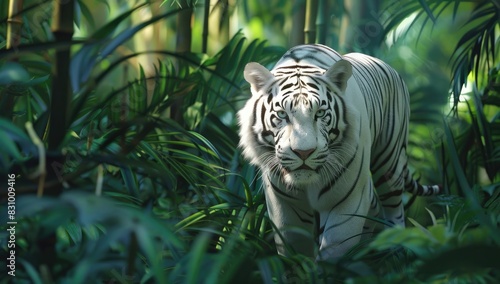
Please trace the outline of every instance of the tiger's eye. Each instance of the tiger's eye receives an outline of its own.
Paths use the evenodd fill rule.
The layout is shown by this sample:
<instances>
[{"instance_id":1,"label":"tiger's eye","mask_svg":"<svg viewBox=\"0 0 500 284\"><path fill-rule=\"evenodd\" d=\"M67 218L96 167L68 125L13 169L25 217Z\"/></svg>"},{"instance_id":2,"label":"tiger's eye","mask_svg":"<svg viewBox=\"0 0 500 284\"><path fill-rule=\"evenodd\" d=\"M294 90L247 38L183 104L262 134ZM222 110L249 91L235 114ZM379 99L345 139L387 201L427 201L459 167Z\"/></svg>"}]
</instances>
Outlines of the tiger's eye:
<instances>
[{"instance_id":1,"label":"tiger's eye","mask_svg":"<svg viewBox=\"0 0 500 284\"><path fill-rule=\"evenodd\" d=\"M288 116L286 112L287 111L281 110L279 111L277 111L277 116L281 119L286 119Z\"/></svg>"},{"instance_id":2,"label":"tiger's eye","mask_svg":"<svg viewBox=\"0 0 500 284\"><path fill-rule=\"evenodd\" d=\"M316 118L321 118L325 116L326 114L326 110L322 109L321 109L317 111L316 114Z\"/></svg>"}]
</instances>

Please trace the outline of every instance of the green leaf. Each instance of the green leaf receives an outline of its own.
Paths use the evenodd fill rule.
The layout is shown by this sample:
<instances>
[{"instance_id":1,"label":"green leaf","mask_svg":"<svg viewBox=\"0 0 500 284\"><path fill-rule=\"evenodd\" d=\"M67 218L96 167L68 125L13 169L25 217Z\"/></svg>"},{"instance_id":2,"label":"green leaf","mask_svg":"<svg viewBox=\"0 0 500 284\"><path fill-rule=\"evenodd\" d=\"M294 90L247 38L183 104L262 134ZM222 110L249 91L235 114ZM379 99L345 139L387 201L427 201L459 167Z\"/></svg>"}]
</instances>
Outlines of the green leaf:
<instances>
[{"instance_id":1,"label":"green leaf","mask_svg":"<svg viewBox=\"0 0 500 284\"><path fill-rule=\"evenodd\" d=\"M204 278L207 275L202 271L202 267L207 268L202 266L203 260L208 259L204 256L207 249L211 239L211 234L207 233L203 233L198 236L190 252L192 256L187 264L187 269L188 273L187 278L185 283L190 284L195 284L200 283L200 277Z\"/></svg>"},{"instance_id":2,"label":"green leaf","mask_svg":"<svg viewBox=\"0 0 500 284\"><path fill-rule=\"evenodd\" d=\"M14 62L6 62L0 66L0 85L19 84L24 84L30 80L30 75L22 65L18 63Z\"/></svg>"},{"instance_id":3,"label":"green leaf","mask_svg":"<svg viewBox=\"0 0 500 284\"><path fill-rule=\"evenodd\" d=\"M41 277L36 268L29 262L21 258L22 259L18 259L18 260L22 265L24 269L28 275L31 282L31 283L38 284L43 284L44 282Z\"/></svg>"},{"instance_id":4,"label":"green leaf","mask_svg":"<svg viewBox=\"0 0 500 284\"><path fill-rule=\"evenodd\" d=\"M10 139L9 135L8 135L4 131L0 132L0 143L2 150L2 154L6 154L11 157L17 160L21 160L22 156L21 152L20 151L14 141Z\"/></svg>"},{"instance_id":5,"label":"green leaf","mask_svg":"<svg viewBox=\"0 0 500 284\"><path fill-rule=\"evenodd\" d=\"M427 14L430 19L435 23L436 19L434 17L431 9L428 4L427 4L425 0L418 0L420 4Z\"/></svg>"},{"instance_id":6,"label":"green leaf","mask_svg":"<svg viewBox=\"0 0 500 284\"><path fill-rule=\"evenodd\" d=\"M65 228L67 233L70 237L72 242L76 244L80 243L82 240L82 227L77 224L73 222L69 223L65 226Z\"/></svg>"}]
</instances>

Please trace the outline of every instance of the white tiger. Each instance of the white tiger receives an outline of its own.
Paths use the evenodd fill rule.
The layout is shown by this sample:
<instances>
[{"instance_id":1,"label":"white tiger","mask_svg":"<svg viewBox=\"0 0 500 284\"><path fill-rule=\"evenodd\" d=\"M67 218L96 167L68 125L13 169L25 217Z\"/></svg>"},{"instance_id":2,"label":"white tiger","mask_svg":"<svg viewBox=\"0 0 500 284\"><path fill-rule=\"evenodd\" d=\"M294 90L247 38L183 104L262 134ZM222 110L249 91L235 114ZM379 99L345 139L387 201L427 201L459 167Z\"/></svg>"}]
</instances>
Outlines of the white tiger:
<instances>
[{"instance_id":1,"label":"white tiger","mask_svg":"<svg viewBox=\"0 0 500 284\"><path fill-rule=\"evenodd\" d=\"M339 258L363 238L371 235L378 223L363 216L382 218L391 224L404 226L404 215L402 199L403 189L419 195L428 195L440 192L440 186L423 186L414 181L409 173L406 154L409 113L409 96L406 86L394 69L378 59L358 53L352 53L342 56L335 51L323 45L302 45L290 49L279 61L271 71L257 63L248 63L243 75L250 84L252 96L238 114L240 129L240 146L243 150L243 155L261 170L269 216L276 228L275 240L279 254L289 255L288 247L296 252L320 259Z\"/></svg>"}]
</instances>

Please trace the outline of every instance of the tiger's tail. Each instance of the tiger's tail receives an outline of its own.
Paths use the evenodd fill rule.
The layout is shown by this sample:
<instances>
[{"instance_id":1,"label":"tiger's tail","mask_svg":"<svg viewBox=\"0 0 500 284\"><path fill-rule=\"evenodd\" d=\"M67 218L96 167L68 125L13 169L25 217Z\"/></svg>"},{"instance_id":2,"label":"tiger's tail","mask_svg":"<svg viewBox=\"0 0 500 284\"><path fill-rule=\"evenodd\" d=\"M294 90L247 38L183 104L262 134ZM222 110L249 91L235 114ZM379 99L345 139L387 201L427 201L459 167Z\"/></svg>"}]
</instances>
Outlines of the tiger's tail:
<instances>
[{"instance_id":1,"label":"tiger's tail","mask_svg":"<svg viewBox=\"0 0 500 284\"><path fill-rule=\"evenodd\" d=\"M405 167L404 175L405 179L405 187L404 185L405 190L415 195L421 196L425 196L436 195L442 193L442 186L440 185L422 185L416 180L411 176L407 167Z\"/></svg>"}]
</instances>

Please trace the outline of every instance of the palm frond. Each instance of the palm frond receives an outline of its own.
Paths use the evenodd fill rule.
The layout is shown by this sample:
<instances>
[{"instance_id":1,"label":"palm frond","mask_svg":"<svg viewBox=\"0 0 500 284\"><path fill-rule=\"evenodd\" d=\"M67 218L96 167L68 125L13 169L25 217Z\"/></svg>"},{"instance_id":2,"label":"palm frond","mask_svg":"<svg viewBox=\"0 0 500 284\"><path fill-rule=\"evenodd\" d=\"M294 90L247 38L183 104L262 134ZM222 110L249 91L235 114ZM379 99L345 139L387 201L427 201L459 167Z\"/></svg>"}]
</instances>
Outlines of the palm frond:
<instances>
[{"instance_id":1,"label":"palm frond","mask_svg":"<svg viewBox=\"0 0 500 284\"><path fill-rule=\"evenodd\" d=\"M484 77L485 73L484 70L488 70L492 66L496 64L497 37L496 30L498 27L498 18L500 14L500 7L496 5L496 1L488 0L482 0L474 3L471 13L461 11L461 6L468 7L471 5L470 1L450 0L446 1L426 0L419 0L418 3L414 2L406 6L393 14L385 25L385 29L386 33L396 29L401 22L412 14L416 14L409 26L415 25L420 16L427 15L423 22L419 34L419 38L429 18L434 23L439 20L439 17L444 17L444 11L452 9L451 14L453 19L456 20L458 15L463 15L468 14L459 30L463 33L456 45L453 53L450 59L452 63L452 80L450 88L454 96L454 106L458 104L460 94L463 86L467 84L467 80L470 73L474 74L475 81L478 82L480 77ZM391 9L390 5L387 9Z\"/></svg>"}]
</instances>

